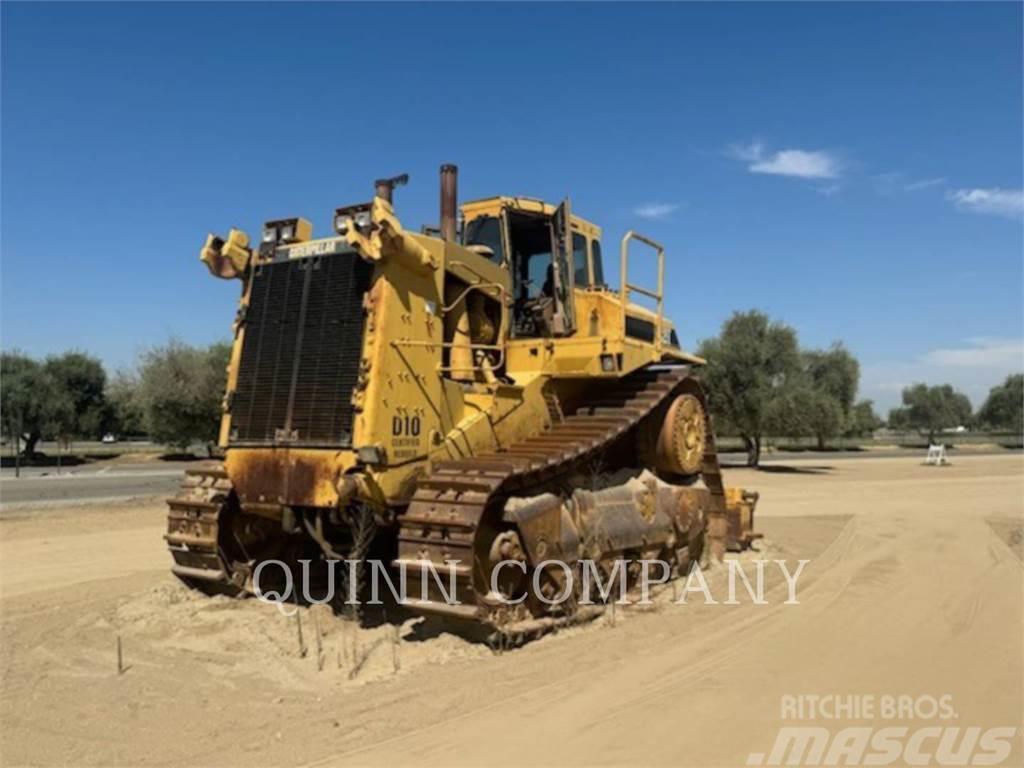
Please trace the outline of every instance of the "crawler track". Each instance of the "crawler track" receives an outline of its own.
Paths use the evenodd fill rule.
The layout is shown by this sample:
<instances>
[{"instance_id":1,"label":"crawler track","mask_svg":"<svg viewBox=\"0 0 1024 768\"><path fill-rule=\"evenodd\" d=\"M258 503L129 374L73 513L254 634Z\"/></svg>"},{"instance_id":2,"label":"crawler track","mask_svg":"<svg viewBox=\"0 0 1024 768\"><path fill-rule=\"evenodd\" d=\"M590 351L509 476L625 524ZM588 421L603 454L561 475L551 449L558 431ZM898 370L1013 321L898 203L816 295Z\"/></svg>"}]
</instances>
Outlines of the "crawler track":
<instances>
[{"instance_id":1,"label":"crawler track","mask_svg":"<svg viewBox=\"0 0 1024 768\"><path fill-rule=\"evenodd\" d=\"M301 537L281 536L279 521L252 515L242 514L229 477L221 463L211 462L187 470L179 493L168 499L168 524L165 539L174 561L171 571L191 585L208 592L237 596L252 590L251 577L254 565L262 560L280 557L299 557L295 547Z\"/></svg>"},{"instance_id":2,"label":"crawler track","mask_svg":"<svg viewBox=\"0 0 1024 768\"><path fill-rule=\"evenodd\" d=\"M695 394L706 408L706 447L700 477L710 492L711 502L707 515L709 544L713 553L723 552L727 530L725 494L706 402L701 385L687 367L658 365L636 372L599 390L545 432L519 443L473 458L438 463L432 473L421 479L407 511L400 518L398 567L406 567L410 595L421 595L421 578L427 578L428 601L411 606L414 610L491 625L507 622L501 608L486 603L489 580L484 568L494 537L509 527L501 521L505 501L512 496L528 496L559 489L560 482L606 458L620 441L634 439L640 429L659 428L664 405L681 393ZM437 574L454 576L459 605L449 605L422 565L429 560ZM521 617L526 624L544 626L551 618ZM602 462L602 471L615 471L621 467Z\"/></svg>"},{"instance_id":3,"label":"crawler track","mask_svg":"<svg viewBox=\"0 0 1024 768\"><path fill-rule=\"evenodd\" d=\"M608 473L636 465L637 436L644 430L659 429L667 405L679 394L695 394L705 407L706 443L700 478L711 495L706 514L708 544L713 555L723 552L728 532L725 494L703 388L686 366L656 365L630 375L588 396L563 415L560 407L551 408L553 423L549 429L525 440L476 457L437 463L433 472L419 480L412 501L399 517L398 554L394 564L406 572L408 594L414 599L424 593L429 599L405 605L414 611L467 621L489 628L499 626L523 633L546 630L557 623L585 618L585 613L558 617L534 615L491 603L486 598L490 578L485 567L496 536L515 527L502 519L507 499L549 492L565 495L572 475L591 473L595 466ZM274 522L241 513L223 465L211 463L187 470L180 492L168 500L168 528L165 537L174 560L173 573L204 590L241 594L248 590L252 564L285 548ZM458 604L450 606L436 581L422 567L429 562L437 575L453 577Z\"/></svg>"},{"instance_id":4,"label":"crawler track","mask_svg":"<svg viewBox=\"0 0 1024 768\"><path fill-rule=\"evenodd\" d=\"M188 582L196 582L230 584L229 560L220 547L220 527L225 521L225 515L230 499L232 485L222 465L212 462L187 470L179 493L168 500L168 530L164 537L175 562L171 571ZM243 585L239 583L233 585L236 590Z\"/></svg>"}]
</instances>

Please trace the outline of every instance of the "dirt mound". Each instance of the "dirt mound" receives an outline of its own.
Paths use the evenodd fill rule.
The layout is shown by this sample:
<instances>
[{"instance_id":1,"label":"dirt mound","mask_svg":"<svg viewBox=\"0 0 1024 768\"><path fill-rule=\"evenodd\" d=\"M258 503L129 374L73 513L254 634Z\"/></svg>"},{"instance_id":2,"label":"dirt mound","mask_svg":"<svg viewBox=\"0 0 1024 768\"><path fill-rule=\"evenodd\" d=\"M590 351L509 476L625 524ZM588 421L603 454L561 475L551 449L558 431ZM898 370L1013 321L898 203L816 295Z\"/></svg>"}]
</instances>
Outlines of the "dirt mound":
<instances>
[{"instance_id":1,"label":"dirt mound","mask_svg":"<svg viewBox=\"0 0 1024 768\"><path fill-rule=\"evenodd\" d=\"M482 636L453 634L443 622L414 618L401 623L384 621L374 626L357 622L347 615L338 615L328 606L273 605L257 600L204 595L171 579L121 600L113 616L97 621L121 634L125 645L161 657L187 654L191 663L202 665L207 675L238 674L262 679L282 687L309 690L356 686L405 674L420 667L442 665L455 660L486 658L495 652ZM669 610L679 598L684 582L679 579L669 584L652 586L649 605L636 605L640 593L635 589L628 594L632 605L618 606L598 620L559 631L561 635L598 632L646 613ZM728 571L723 565L706 565L705 573L709 589L722 595ZM757 550L734 557L744 563L781 556L781 551L769 542L761 542ZM753 576L753 565L744 569Z\"/></svg>"},{"instance_id":2,"label":"dirt mound","mask_svg":"<svg viewBox=\"0 0 1024 768\"><path fill-rule=\"evenodd\" d=\"M489 647L431 628L425 631L421 620L367 627L333 612L329 606L275 606L256 600L204 595L173 581L150 588L125 600L117 607L115 623L127 641L169 654L186 653L213 675L228 669L233 674L262 678L281 686L313 690L357 685L406 673L424 665L446 664L454 659L489 656Z\"/></svg>"}]
</instances>

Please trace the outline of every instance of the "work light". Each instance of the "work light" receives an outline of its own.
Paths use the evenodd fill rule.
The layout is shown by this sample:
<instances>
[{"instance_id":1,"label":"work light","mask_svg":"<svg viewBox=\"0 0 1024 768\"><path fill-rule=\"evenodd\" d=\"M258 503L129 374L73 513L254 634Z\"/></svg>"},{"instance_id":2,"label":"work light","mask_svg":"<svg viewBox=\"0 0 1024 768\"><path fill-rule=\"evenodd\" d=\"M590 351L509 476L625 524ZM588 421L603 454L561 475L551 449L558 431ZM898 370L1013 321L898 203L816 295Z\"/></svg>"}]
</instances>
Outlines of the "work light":
<instances>
[{"instance_id":1,"label":"work light","mask_svg":"<svg viewBox=\"0 0 1024 768\"><path fill-rule=\"evenodd\" d=\"M285 244L308 241L312 234L312 226L309 221L301 217L265 222L261 241L264 245Z\"/></svg>"},{"instance_id":2,"label":"work light","mask_svg":"<svg viewBox=\"0 0 1024 768\"><path fill-rule=\"evenodd\" d=\"M360 204L362 205L348 206L339 208L335 210L334 227L337 234L343 235L352 227L364 234L368 234L372 223L370 208L370 204Z\"/></svg>"}]
</instances>

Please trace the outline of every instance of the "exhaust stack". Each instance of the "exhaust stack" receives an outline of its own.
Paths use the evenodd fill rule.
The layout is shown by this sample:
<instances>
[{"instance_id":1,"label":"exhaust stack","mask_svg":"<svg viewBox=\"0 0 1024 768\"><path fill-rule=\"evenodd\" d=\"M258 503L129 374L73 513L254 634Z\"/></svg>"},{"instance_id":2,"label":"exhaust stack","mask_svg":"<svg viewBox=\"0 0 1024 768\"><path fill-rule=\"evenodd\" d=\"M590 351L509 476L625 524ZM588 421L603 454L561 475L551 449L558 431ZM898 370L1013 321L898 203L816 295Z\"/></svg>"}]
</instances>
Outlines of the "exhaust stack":
<instances>
[{"instance_id":1,"label":"exhaust stack","mask_svg":"<svg viewBox=\"0 0 1024 768\"><path fill-rule=\"evenodd\" d=\"M457 166L450 164L441 165L440 174L440 232L443 240L454 242L456 238L457 192L457 177L458 171Z\"/></svg>"},{"instance_id":2,"label":"exhaust stack","mask_svg":"<svg viewBox=\"0 0 1024 768\"><path fill-rule=\"evenodd\" d=\"M389 203L393 203L393 192L395 187L407 184L409 178L408 174L403 174L395 177L379 179L375 181L375 196L381 198Z\"/></svg>"}]
</instances>

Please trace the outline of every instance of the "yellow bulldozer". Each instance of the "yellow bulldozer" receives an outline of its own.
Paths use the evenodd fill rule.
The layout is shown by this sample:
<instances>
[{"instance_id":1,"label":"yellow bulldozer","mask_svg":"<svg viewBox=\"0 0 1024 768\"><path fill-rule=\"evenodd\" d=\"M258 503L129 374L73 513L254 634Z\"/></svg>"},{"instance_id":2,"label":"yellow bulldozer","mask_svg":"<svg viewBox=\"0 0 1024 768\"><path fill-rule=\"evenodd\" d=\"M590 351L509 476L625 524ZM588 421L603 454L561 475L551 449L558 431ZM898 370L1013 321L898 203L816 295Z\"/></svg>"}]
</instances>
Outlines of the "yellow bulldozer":
<instances>
[{"instance_id":1,"label":"yellow bulldozer","mask_svg":"<svg viewBox=\"0 0 1024 768\"><path fill-rule=\"evenodd\" d=\"M703 556L718 557L751 544L756 494L723 486L705 394L698 378L703 360L682 350L674 326L665 316L664 247L632 230L621 239L618 287L605 282L600 228L571 212L568 199L557 206L526 197L495 197L457 205L457 168L441 167L439 228L410 232L396 215L393 195L406 176L377 180L372 201L336 209L331 237L313 238L310 221L299 218L268 221L257 244L240 230L208 237L200 257L214 276L242 282L220 432L223 462L191 469L169 506L167 538L175 574L194 586L246 593L262 561L292 562L312 554L324 560L360 560L374 547L408 578L409 610L489 626L549 626L573 619L574 603L552 601L577 563L662 559L679 574ZM639 245L656 261L656 285L644 287L630 281L631 250ZM442 573L457 588L455 599L429 574Z\"/></svg>"}]
</instances>

